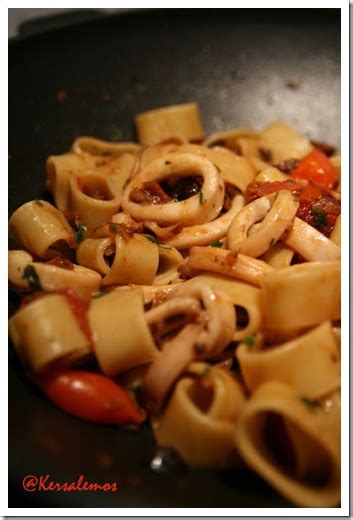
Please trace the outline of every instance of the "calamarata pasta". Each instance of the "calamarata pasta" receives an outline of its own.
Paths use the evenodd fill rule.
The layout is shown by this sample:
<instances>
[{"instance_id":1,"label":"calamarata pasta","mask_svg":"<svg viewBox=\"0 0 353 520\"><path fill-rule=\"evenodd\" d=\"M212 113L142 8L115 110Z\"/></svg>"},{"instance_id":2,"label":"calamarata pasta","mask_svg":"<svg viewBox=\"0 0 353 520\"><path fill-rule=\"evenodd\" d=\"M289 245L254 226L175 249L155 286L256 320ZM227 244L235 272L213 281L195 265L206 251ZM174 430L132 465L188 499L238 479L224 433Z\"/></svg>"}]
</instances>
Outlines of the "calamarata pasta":
<instances>
[{"instance_id":1,"label":"calamarata pasta","mask_svg":"<svg viewBox=\"0 0 353 520\"><path fill-rule=\"evenodd\" d=\"M173 450L189 466L239 470L246 464L292 503L302 507L335 507L340 501L340 158L331 148L309 140L279 120L260 130L236 128L205 136L197 104L187 103L138 114L135 119L138 142L108 142L89 136L78 137L66 153L49 157L46 164L48 199L25 202L9 219L9 233L19 247L9 253L9 288L20 296L18 309L10 318L8 334L28 376L55 405L78 418L104 424L136 426L150 419L157 445Z\"/></svg>"}]
</instances>

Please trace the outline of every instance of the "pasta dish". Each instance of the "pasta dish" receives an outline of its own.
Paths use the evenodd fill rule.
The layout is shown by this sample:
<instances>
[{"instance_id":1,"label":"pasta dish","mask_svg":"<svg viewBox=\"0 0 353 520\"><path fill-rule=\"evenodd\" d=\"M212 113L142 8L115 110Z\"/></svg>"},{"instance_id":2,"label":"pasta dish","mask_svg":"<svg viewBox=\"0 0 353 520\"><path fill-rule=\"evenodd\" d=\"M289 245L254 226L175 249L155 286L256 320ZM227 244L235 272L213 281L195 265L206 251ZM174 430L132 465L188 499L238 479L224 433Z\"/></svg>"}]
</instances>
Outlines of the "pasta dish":
<instances>
[{"instance_id":1,"label":"pasta dish","mask_svg":"<svg viewBox=\"0 0 353 520\"><path fill-rule=\"evenodd\" d=\"M78 137L66 153L49 156L46 165L47 200L33 200L20 206L10 217L9 232L20 248L9 252L9 287L22 298L9 323L9 333L14 347L28 377L56 406L80 419L134 429L149 419L158 446L171 448L185 464L196 467L252 469L292 503L302 507L334 507L340 503L340 157L331 146L309 140L281 121L273 122L261 131L238 128L205 136L196 103L187 103L140 113L135 119L138 142L110 142L91 137Z\"/></svg>"}]
</instances>

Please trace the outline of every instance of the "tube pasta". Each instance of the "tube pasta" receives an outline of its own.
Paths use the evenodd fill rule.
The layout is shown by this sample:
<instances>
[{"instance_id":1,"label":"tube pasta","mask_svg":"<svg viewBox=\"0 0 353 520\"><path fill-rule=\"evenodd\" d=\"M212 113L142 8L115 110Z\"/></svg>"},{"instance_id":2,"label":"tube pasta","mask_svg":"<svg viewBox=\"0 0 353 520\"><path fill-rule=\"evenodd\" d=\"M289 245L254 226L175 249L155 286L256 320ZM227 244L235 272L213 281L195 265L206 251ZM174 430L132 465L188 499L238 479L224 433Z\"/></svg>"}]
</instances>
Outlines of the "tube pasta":
<instances>
[{"instance_id":1,"label":"tube pasta","mask_svg":"<svg viewBox=\"0 0 353 520\"><path fill-rule=\"evenodd\" d=\"M308 401L295 390L281 382L272 381L262 385L257 389L248 402L235 427L234 445L249 466L257 472L283 495L295 504L302 507L332 507L337 505L340 499L340 402L337 394L326 399L313 409L308 407ZM289 468L278 462L272 450L268 445L266 430L270 421L275 419L277 423L281 422L293 454Z\"/></svg>"},{"instance_id":2,"label":"tube pasta","mask_svg":"<svg viewBox=\"0 0 353 520\"><path fill-rule=\"evenodd\" d=\"M71 210L78 213L82 222L90 227L97 226L109 220L111 216L117 213L120 206L121 198L115 191L116 185L112 179L103 175L91 172L75 173L70 177L71 200Z\"/></svg>"},{"instance_id":3,"label":"tube pasta","mask_svg":"<svg viewBox=\"0 0 353 520\"><path fill-rule=\"evenodd\" d=\"M27 305L16 313L9 321L9 334L19 357L32 372L40 372L50 369L57 369L72 365L87 358L90 353L89 343L87 338L81 330L73 314L65 297L60 295L48 295Z\"/></svg>"},{"instance_id":4,"label":"tube pasta","mask_svg":"<svg viewBox=\"0 0 353 520\"><path fill-rule=\"evenodd\" d=\"M340 385L340 370L338 349L331 322L325 322L312 330L281 345L261 350L250 348L244 344L240 344L235 351L245 383L249 390L253 391L263 383L276 380L288 384L302 394L311 399L319 399L339 389Z\"/></svg>"},{"instance_id":5,"label":"tube pasta","mask_svg":"<svg viewBox=\"0 0 353 520\"><path fill-rule=\"evenodd\" d=\"M287 235L283 238L283 242L297 252L308 261L329 261L338 260L340 257L340 249L336 244L314 228L299 218L295 217L292 226Z\"/></svg>"},{"instance_id":6,"label":"tube pasta","mask_svg":"<svg viewBox=\"0 0 353 520\"><path fill-rule=\"evenodd\" d=\"M146 322L143 306L142 291L137 288L121 291L114 291L100 298L93 300L88 313L90 324L95 336L95 353L99 364L103 372L110 376L114 376L132 368L152 361L159 355Z\"/></svg>"},{"instance_id":7,"label":"tube pasta","mask_svg":"<svg viewBox=\"0 0 353 520\"><path fill-rule=\"evenodd\" d=\"M182 223L186 225L203 223L216 217L222 209L224 192L224 185L215 166L205 158L189 153L172 152L150 163L134 177L124 192L122 207L127 212L137 221L146 220L154 220L168 224ZM144 182L163 180L174 175L181 177L190 176L190 172L203 178L203 183L200 193L192 196L188 199L177 202L169 202L162 204L139 204L131 200L131 195L134 189L142 187Z\"/></svg>"},{"instance_id":8,"label":"tube pasta","mask_svg":"<svg viewBox=\"0 0 353 520\"><path fill-rule=\"evenodd\" d=\"M170 247L163 247L159 247L159 256L158 269L155 277L153 283L158 286L161 285L166 285L177 280L179 277L178 267L184 259L177 249Z\"/></svg>"},{"instance_id":9,"label":"tube pasta","mask_svg":"<svg viewBox=\"0 0 353 520\"><path fill-rule=\"evenodd\" d=\"M288 176L287 176L275 167L269 167L267 164L266 167L259 172L258 174L255 178L255 182L270 182L283 181L288 180Z\"/></svg>"},{"instance_id":10,"label":"tube pasta","mask_svg":"<svg viewBox=\"0 0 353 520\"><path fill-rule=\"evenodd\" d=\"M90 269L73 264L70 270L54 265L33 261L33 257L25 251L9 251L9 280L13 287L24 292L30 290L28 279L24 278L25 268L31 266L34 268L39 280L42 289L49 292L67 288L73 288L81 298L88 298L93 293L99 290L101 283L101 276L96 272Z\"/></svg>"},{"instance_id":11,"label":"tube pasta","mask_svg":"<svg viewBox=\"0 0 353 520\"><path fill-rule=\"evenodd\" d=\"M265 274L270 273L275 270L263 261L240 254L236 254L231 251L223 249L211 247L200 247L196 246L191 248L189 257L184 265L184 270L196 274L201 271L208 271L239 279L260 287L261 280Z\"/></svg>"},{"instance_id":12,"label":"tube pasta","mask_svg":"<svg viewBox=\"0 0 353 520\"><path fill-rule=\"evenodd\" d=\"M268 336L291 337L306 328L314 326L325 321L338 319L340 314L340 264L337 260L330 262L312 262L296 265L270 273L262 281L262 291L265 326Z\"/></svg>"},{"instance_id":13,"label":"tube pasta","mask_svg":"<svg viewBox=\"0 0 353 520\"><path fill-rule=\"evenodd\" d=\"M165 446L174 447L188 464L199 467L225 467L230 465L235 451L232 440L233 436L233 425L244 407L245 399L243 391L239 383L229 374L224 370L214 367L204 376L208 364L202 363L193 363L177 384L165 411L155 423L154 431L158 444Z\"/></svg>"},{"instance_id":14,"label":"tube pasta","mask_svg":"<svg viewBox=\"0 0 353 520\"><path fill-rule=\"evenodd\" d=\"M259 146L263 149L271 151L271 162L274 164L278 163L287 159L300 159L311 152L313 148L309 141L302 137L290 127L281 121L277 121L267 126L260 135Z\"/></svg>"},{"instance_id":15,"label":"tube pasta","mask_svg":"<svg viewBox=\"0 0 353 520\"><path fill-rule=\"evenodd\" d=\"M145 237L137 234L124 238L120 234L115 234L115 255L110 269L102 281L102 285L123 284L135 284L148 285L152 284L157 273L159 258L159 253L157 245L151 242Z\"/></svg>"},{"instance_id":16,"label":"tube pasta","mask_svg":"<svg viewBox=\"0 0 353 520\"><path fill-rule=\"evenodd\" d=\"M114 240L111 238L94 239L90 238L85 240L78 246L76 254L78 263L87 268L95 270L102 275L106 275L109 273L110 269L107 259L108 255L114 253Z\"/></svg>"},{"instance_id":17,"label":"tube pasta","mask_svg":"<svg viewBox=\"0 0 353 520\"><path fill-rule=\"evenodd\" d=\"M76 138L72 145L72 150L75 154L80 155L87 153L92 156L108 156L119 157L127 153L134 153L140 150L140 146L133 142L116 142L106 141L88 136L82 136L77 138Z\"/></svg>"},{"instance_id":18,"label":"tube pasta","mask_svg":"<svg viewBox=\"0 0 353 520\"><path fill-rule=\"evenodd\" d=\"M242 128L225 131L217 132L207 137L203 143L203 145L209 147L220 146L224 146L228 148L237 152L238 148L238 140L242 138L252 138L256 139L259 135L253 130Z\"/></svg>"},{"instance_id":19,"label":"tube pasta","mask_svg":"<svg viewBox=\"0 0 353 520\"><path fill-rule=\"evenodd\" d=\"M89 170L95 167L95 158L86 153L81 153L80 155L73 153L67 153L65 154L55 156L53 155L48 158L46 163L47 187L53 195L56 207L62 211L68 210L70 205L70 178L72 173L76 172Z\"/></svg>"},{"instance_id":20,"label":"tube pasta","mask_svg":"<svg viewBox=\"0 0 353 520\"><path fill-rule=\"evenodd\" d=\"M33 253L40 258L46 259L57 255L61 252L67 251L71 245L73 240L72 230L61 212L47 202L39 200L35 200L24 204L13 213L9 221L9 234L19 245Z\"/></svg>"},{"instance_id":21,"label":"tube pasta","mask_svg":"<svg viewBox=\"0 0 353 520\"><path fill-rule=\"evenodd\" d=\"M187 141L202 140L204 135L199 113L198 106L194 103L187 103L176 105L152 110L139 114L135 118L135 123L139 142L144 145L150 145L164 141L175 137L183 139Z\"/></svg>"},{"instance_id":22,"label":"tube pasta","mask_svg":"<svg viewBox=\"0 0 353 520\"><path fill-rule=\"evenodd\" d=\"M234 218L229 228L227 236L229 249L235 251L245 254L252 257L257 257L266 252L283 234L292 224L294 218L299 206L299 202L290 191L283 190L274 195L265 196L255 200L240 211ZM255 228L254 224L258 223Z\"/></svg>"}]
</instances>

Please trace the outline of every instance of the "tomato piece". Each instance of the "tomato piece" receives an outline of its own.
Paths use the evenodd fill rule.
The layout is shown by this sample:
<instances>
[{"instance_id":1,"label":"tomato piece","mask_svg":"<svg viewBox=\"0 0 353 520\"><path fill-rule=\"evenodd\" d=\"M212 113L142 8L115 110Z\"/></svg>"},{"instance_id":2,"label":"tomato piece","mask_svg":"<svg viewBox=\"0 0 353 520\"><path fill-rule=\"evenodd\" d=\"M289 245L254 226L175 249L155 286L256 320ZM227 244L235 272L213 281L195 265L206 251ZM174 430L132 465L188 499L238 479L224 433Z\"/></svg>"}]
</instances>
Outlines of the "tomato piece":
<instances>
[{"instance_id":1,"label":"tomato piece","mask_svg":"<svg viewBox=\"0 0 353 520\"><path fill-rule=\"evenodd\" d=\"M319 150L315 149L312 152L302 159L290 175L291 178L296 180L303 179L313 181L320 185L332 189L338 182L338 173L326 155Z\"/></svg>"},{"instance_id":2,"label":"tomato piece","mask_svg":"<svg viewBox=\"0 0 353 520\"><path fill-rule=\"evenodd\" d=\"M122 425L134 423L139 424L145 420L146 416L144 410L138 410L128 393L111 379L101 374L78 370L60 370L37 377L35 381L47 397L57 406L66 412L81 419L97 423Z\"/></svg>"}]
</instances>

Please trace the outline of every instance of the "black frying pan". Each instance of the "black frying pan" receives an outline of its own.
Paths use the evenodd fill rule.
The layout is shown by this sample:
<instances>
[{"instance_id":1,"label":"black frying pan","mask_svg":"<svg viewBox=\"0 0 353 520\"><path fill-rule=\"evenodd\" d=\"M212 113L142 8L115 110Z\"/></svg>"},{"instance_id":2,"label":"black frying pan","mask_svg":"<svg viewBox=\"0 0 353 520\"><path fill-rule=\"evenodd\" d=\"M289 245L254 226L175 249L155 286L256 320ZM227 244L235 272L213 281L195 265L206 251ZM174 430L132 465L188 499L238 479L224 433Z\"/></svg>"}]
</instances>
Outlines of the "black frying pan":
<instances>
[{"instance_id":1,"label":"black frying pan","mask_svg":"<svg viewBox=\"0 0 353 520\"><path fill-rule=\"evenodd\" d=\"M133 138L133 115L146 109L193 100L199 103L207 132L234 127L260 127L277 118L283 119L311 138L339 145L340 111L340 9L235 9L159 10L151 9L112 17L95 16L84 23L71 23L60 29L56 20L49 32L39 24L39 33L11 41L9 53L9 211L13 211L24 202L43 195L45 181L44 164L48 154L65 152L77 135L88 134L107 139L121 135L124 140ZM248 471L230 471L192 470L163 475L152 473L147 463L154 445L149 426L136 434L84 423L63 413L52 405L28 384L10 349L9 388L9 506L78 507L285 507L290 505L256 475ZM120 485L119 493L25 493L21 483L26 474L47 475L60 482L76 480L80 473L93 482L117 481Z\"/></svg>"}]
</instances>

